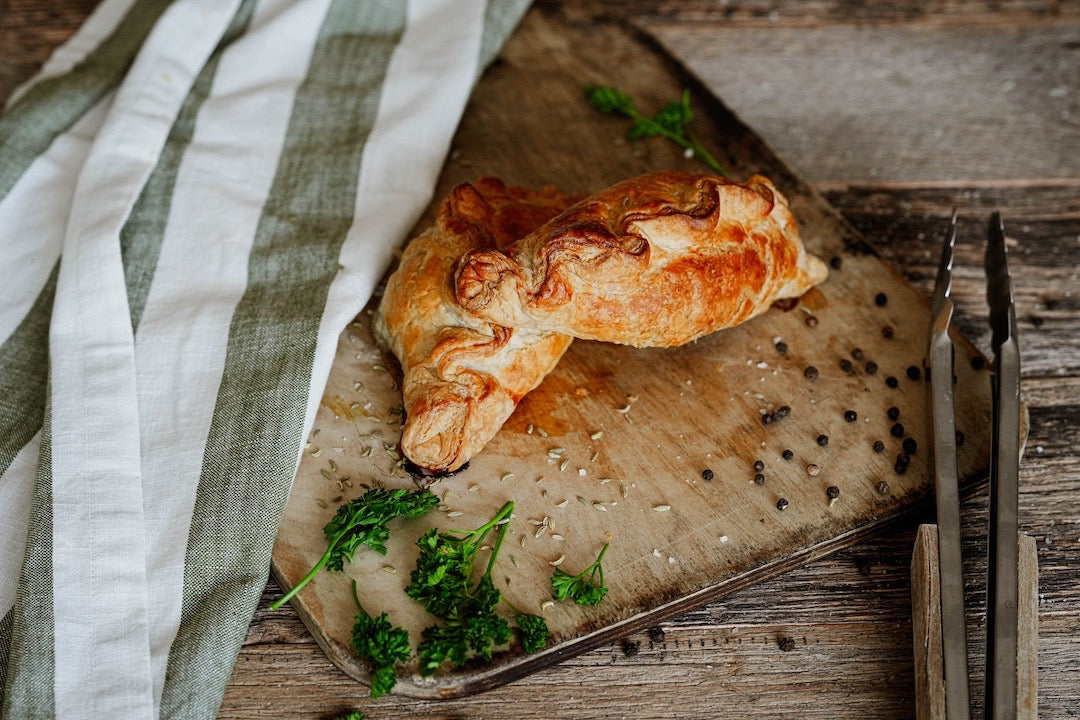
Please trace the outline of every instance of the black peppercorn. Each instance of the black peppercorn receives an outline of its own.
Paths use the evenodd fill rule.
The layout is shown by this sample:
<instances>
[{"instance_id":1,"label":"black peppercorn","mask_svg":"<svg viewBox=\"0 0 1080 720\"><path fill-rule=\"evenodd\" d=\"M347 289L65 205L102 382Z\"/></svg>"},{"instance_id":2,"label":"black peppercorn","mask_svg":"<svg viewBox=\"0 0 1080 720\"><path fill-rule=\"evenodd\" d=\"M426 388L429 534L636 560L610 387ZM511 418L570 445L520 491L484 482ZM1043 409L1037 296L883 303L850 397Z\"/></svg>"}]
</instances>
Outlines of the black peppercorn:
<instances>
[{"instance_id":1,"label":"black peppercorn","mask_svg":"<svg viewBox=\"0 0 1080 720\"><path fill-rule=\"evenodd\" d=\"M897 455L893 470L898 474L903 474L907 471L910 460L908 453L901 453Z\"/></svg>"},{"instance_id":2,"label":"black peppercorn","mask_svg":"<svg viewBox=\"0 0 1080 720\"><path fill-rule=\"evenodd\" d=\"M702 479L706 481L710 481L714 479L714 473L711 469L707 468L701 472Z\"/></svg>"},{"instance_id":3,"label":"black peppercorn","mask_svg":"<svg viewBox=\"0 0 1080 720\"><path fill-rule=\"evenodd\" d=\"M648 631L651 642L659 643L664 642L666 635L664 629L660 626L652 626Z\"/></svg>"},{"instance_id":4,"label":"black peppercorn","mask_svg":"<svg viewBox=\"0 0 1080 720\"><path fill-rule=\"evenodd\" d=\"M794 456L793 450L788 449L784 449L781 455L786 460L791 460Z\"/></svg>"},{"instance_id":5,"label":"black peppercorn","mask_svg":"<svg viewBox=\"0 0 1080 720\"><path fill-rule=\"evenodd\" d=\"M864 352L859 348L857 347L852 349L850 353L853 359L857 361L860 361L864 359Z\"/></svg>"},{"instance_id":6,"label":"black peppercorn","mask_svg":"<svg viewBox=\"0 0 1080 720\"><path fill-rule=\"evenodd\" d=\"M779 341L775 344L775 348L779 353L783 354L787 353L788 349L788 345L783 341Z\"/></svg>"},{"instance_id":7,"label":"black peppercorn","mask_svg":"<svg viewBox=\"0 0 1080 720\"><path fill-rule=\"evenodd\" d=\"M784 652L790 652L796 648L796 642L791 636L784 636L778 639L778 643L779 649Z\"/></svg>"},{"instance_id":8,"label":"black peppercorn","mask_svg":"<svg viewBox=\"0 0 1080 720\"><path fill-rule=\"evenodd\" d=\"M764 467L764 462L758 458L753 464L753 469L758 472L763 471Z\"/></svg>"},{"instance_id":9,"label":"black peppercorn","mask_svg":"<svg viewBox=\"0 0 1080 720\"><path fill-rule=\"evenodd\" d=\"M908 367L906 371L907 377L911 380L916 380L920 379L921 375L920 368L914 365Z\"/></svg>"},{"instance_id":10,"label":"black peppercorn","mask_svg":"<svg viewBox=\"0 0 1080 720\"><path fill-rule=\"evenodd\" d=\"M899 383L897 379L893 376L888 376L885 381L886 385L890 388L896 389Z\"/></svg>"},{"instance_id":11,"label":"black peppercorn","mask_svg":"<svg viewBox=\"0 0 1080 720\"><path fill-rule=\"evenodd\" d=\"M882 480L878 483L877 487L877 491L881 494L885 494L889 492L890 487L887 481Z\"/></svg>"},{"instance_id":12,"label":"black peppercorn","mask_svg":"<svg viewBox=\"0 0 1080 720\"><path fill-rule=\"evenodd\" d=\"M817 379L819 373L816 367L811 365L806 367L803 373L806 378L812 381Z\"/></svg>"},{"instance_id":13,"label":"black peppercorn","mask_svg":"<svg viewBox=\"0 0 1080 720\"><path fill-rule=\"evenodd\" d=\"M878 368L878 364L873 361L868 361L865 365L865 370L867 374L872 375L876 374Z\"/></svg>"},{"instance_id":14,"label":"black peppercorn","mask_svg":"<svg viewBox=\"0 0 1080 720\"><path fill-rule=\"evenodd\" d=\"M775 417L771 412L767 412L762 414L761 418L763 424L768 425L775 421Z\"/></svg>"},{"instance_id":15,"label":"black peppercorn","mask_svg":"<svg viewBox=\"0 0 1080 720\"><path fill-rule=\"evenodd\" d=\"M754 483L758 485L763 485L765 482L765 476L761 473L756 473L753 479Z\"/></svg>"},{"instance_id":16,"label":"black peppercorn","mask_svg":"<svg viewBox=\"0 0 1080 720\"><path fill-rule=\"evenodd\" d=\"M857 421L857 415L856 411L850 410L845 411L843 416L845 421L850 423Z\"/></svg>"},{"instance_id":17,"label":"black peppercorn","mask_svg":"<svg viewBox=\"0 0 1080 720\"><path fill-rule=\"evenodd\" d=\"M900 438L904 436L905 430L903 424L897 422L892 425L890 429L890 434L894 437Z\"/></svg>"},{"instance_id":18,"label":"black peppercorn","mask_svg":"<svg viewBox=\"0 0 1080 720\"><path fill-rule=\"evenodd\" d=\"M840 489L836 486L829 486L826 491L827 496L830 500L837 499L840 494Z\"/></svg>"},{"instance_id":19,"label":"black peppercorn","mask_svg":"<svg viewBox=\"0 0 1080 720\"><path fill-rule=\"evenodd\" d=\"M780 420L787 417L790 414L791 410L790 406L786 405L781 405L774 413L776 420Z\"/></svg>"},{"instance_id":20,"label":"black peppercorn","mask_svg":"<svg viewBox=\"0 0 1080 720\"><path fill-rule=\"evenodd\" d=\"M785 498L779 498L776 503L777 510L783 511L788 507L789 503Z\"/></svg>"},{"instance_id":21,"label":"black peppercorn","mask_svg":"<svg viewBox=\"0 0 1080 720\"><path fill-rule=\"evenodd\" d=\"M880 440L875 440L872 447L875 453L882 453L885 448L885 444Z\"/></svg>"},{"instance_id":22,"label":"black peppercorn","mask_svg":"<svg viewBox=\"0 0 1080 720\"><path fill-rule=\"evenodd\" d=\"M818 320L816 316L812 315L808 315L804 321L807 326L812 328L818 326Z\"/></svg>"},{"instance_id":23,"label":"black peppercorn","mask_svg":"<svg viewBox=\"0 0 1080 720\"><path fill-rule=\"evenodd\" d=\"M915 454L917 450L918 445L916 440L912 437L908 437L903 440L902 447L904 451L909 454Z\"/></svg>"},{"instance_id":24,"label":"black peppercorn","mask_svg":"<svg viewBox=\"0 0 1080 720\"><path fill-rule=\"evenodd\" d=\"M877 306L882 307L886 305L888 301L887 295L884 292L880 292L875 295L874 301Z\"/></svg>"},{"instance_id":25,"label":"black peppercorn","mask_svg":"<svg viewBox=\"0 0 1080 720\"><path fill-rule=\"evenodd\" d=\"M831 257L829 262L830 266L834 269L840 269L842 265L842 259L838 256Z\"/></svg>"},{"instance_id":26,"label":"black peppercorn","mask_svg":"<svg viewBox=\"0 0 1080 720\"><path fill-rule=\"evenodd\" d=\"M824 434L817 435L816 441L818 445L823 447L828 445L829 440L828 436Z\"/></svg>"},{"instance_id":27,"label":"black peppercorn","mask_svg":"<svg viewBox=\"0 0 1080 720\"><path fill-rule=\"evenodd\" d=\"M894 406L887 409L887 415L889 419L894 421L898 419L900 415L900 411L898 407Z\"/></svg>"},{"instance_id":28,"label":"black peppercorn","mask_svg":"<svg viewBox=\"0 0 1080 720\"><path fill-rule=\"evenodd\" d=\"M623 656L630 657L637 655L640 649L640 643L628 641L623 641L622 646Z\"/></svg>"},{"instance_id":29,"label":"black peppercorn","mask_svg":"<svg viewBox=\"0 0 1080 720\"><path fill-rule=\"evenodd\" d=\"M848 374L853 374L854 370L853 365L850 360L845 359L840 359L839 366L844 372Z\"/></svg>"},{"instance_id":30,"label":"black peppercorn","mask_svg":"<svg viewBox=\"0 0 1080 720\"><path fill-rule=\"evenodd\" d=\"M894 334L894 328L890 325L886 325L881 328L881 333L884 339L889 339L893 338Z\"/></svg>"}]
</instances>

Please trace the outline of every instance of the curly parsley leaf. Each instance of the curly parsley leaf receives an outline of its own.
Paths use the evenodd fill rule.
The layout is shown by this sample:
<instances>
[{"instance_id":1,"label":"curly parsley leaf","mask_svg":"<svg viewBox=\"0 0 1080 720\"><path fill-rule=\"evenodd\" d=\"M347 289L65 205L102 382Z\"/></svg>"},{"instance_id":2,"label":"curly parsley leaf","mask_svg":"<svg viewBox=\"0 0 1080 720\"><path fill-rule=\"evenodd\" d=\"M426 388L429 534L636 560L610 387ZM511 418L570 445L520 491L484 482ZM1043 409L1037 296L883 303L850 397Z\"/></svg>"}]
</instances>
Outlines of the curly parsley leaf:
<instances>
[{"instance_id":1,"label":"curly parsley leaf","mask_svg":"<svg viewBox=\"0 0 1080 720\"><path fill-rule=\"evenodd\" d=\"M278 609L308 583L324 565L332 570L342 571L345 562L350 562L359 546L364 545L382 554L386 553L385 543L389 536L386 524L397 517L412 518L422 516L438 505L438 498L427 489L415 491L376 488L341 506L324 528L328 544L326 551L312 569L285 595L271 605L271 609Z\"/></svg>"},{"instance_id":2,"label":"curly parsley leaf","mask_svg":"<svg viewBox=\"0 0 1080 720\"><path fill-rule=\"evenodd\" d=\"M668 103L651 118L638 109L629 95L609 86L591 86L586 88L586 98L593 107L605 113L626 116L634 121L627 132L627 137L632 140L650 137L663 137L690 152L716 173L726 178L729 174L704 147L689 128L693 117L690 105L690 95L688 90L684 90L679 100Z\"/></svg>"},{"instance_id":3,"label":"curly parsley leaf","mask_svg":"<svg viewBox=\"0 0 1080 720\"><path fill-rule=\"evenodd\" d=\"M551 634L544 618L534 614L519 613L514 616L515 623L519 630L522 648L527 653L534 653L544 648Z\"/></svg>"},{"instance_id":4,"label":"curly parsley leaf","mask_svg":"<svg viewBox=\"0 0 1080 720\"><path fill-rule=\"evenodd\" d=\"M335 718L335 720L366 720L363 712L358 710L354 710L346 713Z\"/></svg>"},{"instance_id":5,"label":"curly parsley leaf","mask_svg":"<svg viewBox=\"0 0 1080 720\"><path fill-rule=\"evenodd\" d=\"M407 660L411 654L408 633L402 628L392 626L385 611L376 617L371 616L360 604L356 590L355 579L352 583L352 592L354 601L358 610L351 633L351 643L360 658L372 661L372 672L370 688L371 698L378 698L391 690L396 683L395 663Z\"/></svg>"},{"instance_id":6,"label":"curly parsley leaf","mask_svg":"<svg viewBox=\"0 0 1080 720\"><path fill-rule=\"evenodd\" d=\"M605 544L594 562L579 574L571 576L560 568L556 569L551 579L551 585L557 599L561 601L570 598L580 605L592 606L598 604L605 596L608 590L604 583L604 577L601 562L609 546Z\"/></svg>"}]
</instances>

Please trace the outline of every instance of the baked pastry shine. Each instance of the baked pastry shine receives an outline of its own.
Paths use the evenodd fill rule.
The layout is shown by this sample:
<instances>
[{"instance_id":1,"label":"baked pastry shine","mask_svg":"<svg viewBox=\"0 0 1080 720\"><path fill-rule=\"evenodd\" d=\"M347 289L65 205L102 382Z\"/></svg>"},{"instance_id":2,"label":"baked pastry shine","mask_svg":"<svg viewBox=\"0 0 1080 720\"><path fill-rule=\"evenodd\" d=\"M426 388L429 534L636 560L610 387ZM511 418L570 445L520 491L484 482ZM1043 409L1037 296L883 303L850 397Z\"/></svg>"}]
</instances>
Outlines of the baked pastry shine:
<instances>
[{"instance_id":1,"label":"baked pastry shine","mask_svg":"<svg viewBox=\"0 0 1080 720\"><path fill-rule=\"evenodd\" d=\"M732 327L765 311L776 300L798 297L828 276L825 263L805 251L785 198L765 177L755 176L742 184L713 176L661 171L624 181L585 199L507 247L480 246L466 252L454 268L453 300L474 315L499 325L644 347L679 345L724 328Z\"/></svg>"},{"instance_id":2,"label":"baked pastry shine","mask_svg":"<svg viewBox=\"0 0 1080 720\"><path fill-rule=\"evenodd\" d=\"M434 473L459 469L494 436L513 411L520 398L537 386L556 364L573 339L568 335L527 327L512 328L478 318L463 310L454 299L451 273L456 260L469 250L504 248L564 210L575 199L556 190L508 187L499 181L488 178L454 188L438 210L435 225L407 244L397 270L390 276L373 323L375 334L399 359L403 372L403 394L406 417L401 443L403 454L418 466Z\"/></svg>"}]
</instances>

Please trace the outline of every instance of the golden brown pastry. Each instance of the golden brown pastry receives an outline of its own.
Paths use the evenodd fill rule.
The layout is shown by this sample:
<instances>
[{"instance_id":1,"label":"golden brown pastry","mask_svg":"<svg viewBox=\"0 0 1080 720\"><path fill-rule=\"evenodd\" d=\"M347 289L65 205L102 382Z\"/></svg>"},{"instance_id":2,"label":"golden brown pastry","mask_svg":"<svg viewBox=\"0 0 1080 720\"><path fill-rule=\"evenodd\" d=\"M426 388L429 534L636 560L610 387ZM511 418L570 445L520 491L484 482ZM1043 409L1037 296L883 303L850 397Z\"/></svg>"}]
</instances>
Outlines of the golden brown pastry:
<instances>
[{"instance_id":1,"label":"golden brown pastry","mask_svg":"<svg viewBox=\"0 0 1080 720\"><path fill-rule=\"evenodd\" d=\"M451 269L462 254L472 249L501 249L540 226L572 203L574 199L553 189L533 190L506 186L498 180L486 179L456 187L438 209L436 224L407 245L397 270L391 275L374 320L375 333L398 358L403 370L403 393L406 418L401 444L403 452L413 463L429 471L452 471L459 468L495 435L522 396L537 386L556 364L573 339L566 335L526 327L513 329L486 321L465 312L453 299Z\"/></svg>"},{"instance_id":2,"label":"golden brown pastry","mask_svg":"<svg viewBox=\"0 0 1080 720\"><path fill-rule=\"evenodd\" d=\"M742 322L765 311L776 300L800 296L828 276L825 264L805 251L785 198L767 179L756 175L743 184L716 177L672 172L656 172L622 182L585 199L505 249L486 247L469 250L455 267L454 296L461 307L495 324L639 346L675 346Z\"/></svg>"}]
</instances>

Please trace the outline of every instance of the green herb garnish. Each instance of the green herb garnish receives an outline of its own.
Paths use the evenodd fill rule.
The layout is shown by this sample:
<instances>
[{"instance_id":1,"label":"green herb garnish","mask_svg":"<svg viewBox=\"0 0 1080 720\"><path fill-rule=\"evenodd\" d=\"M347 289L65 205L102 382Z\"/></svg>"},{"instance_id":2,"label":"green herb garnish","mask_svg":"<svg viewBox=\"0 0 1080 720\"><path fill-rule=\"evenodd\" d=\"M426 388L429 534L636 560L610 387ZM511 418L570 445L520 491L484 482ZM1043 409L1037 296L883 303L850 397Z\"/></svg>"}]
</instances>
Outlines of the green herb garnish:
<instances>
[{"instance_id":1,"label":"green herb garnish","mask_svg":"<svg viewBox=\"0 0 1080 720\"><path fill-rule=\"evenodd\" d=\"M442 624L430 626L423 631L418 649L420 674L426 676L431 675L448 660L455 666L462 666L471 654L489 661L495 647L508 643L512 631L507 621L495 612L502 597L491 576L514 506L514 502L507 502L488 522L474 530L428 531L417 541L420 552L405 593L423 603L426 610L442 620ZM543 647L547 639L547 628L542 618L516 611L515 622L522 631L522 643L529 653ZM474 585L471 580L476 553L493 529L497 536L485 570Z\"/></svg>"},{"instance_id":2,"label":"green herb garnish","mask_svg":"<svg viewBox=\"0 0 1080 720\"><path fill-rule=\"evenodd\" d=\"M580 605L592 606L598 604L605 596L608 590L604 583L604 577L601 562L609 546L605 544L594 562L583 571L575 576L564 572L561 568L557 568L552 576L551 583L556 598L561 601L570 598Z\"/></svg>"},{"instance_id":3,"label":"green herb garnish","mask_svg":"<svg viewBox=\"0 0 1080 720\"><path fill-rule=\"evenodd\" d=\"M590 104L602 112L626 116L634 120L626 135L630 140L648 137L664 137L691 152L716 173L725 177L729 174L704 147L691 131L689 125L693 118L689 90L684 90L679 100L668 103L651 118L639 111L629 95L609 86L591 86L586 89L586 96Z\"/></svg>"},{"instance_id":4,"label":"green herb garnish","mask_svg":"<svg viewBox=\"0 0 1080 720\"><path fill-rule=\"evenodd\" d=\"M375 699L390 691L396 683L395 663L407 660L411 653L408 634L405 629L392 626L385 611L375 618L364 610L358 599L355 580L352 580L352 595L358 611L352 630L351 643L360 658L370 660L373 664L370 688L370 696Z\"/></svg>"},{"instance_id":5,"label":"green herb garnish","mask_svg":"<svg viewBox=\"0 0 1080 720\"><path fill-rule=\"evenodd\" d=\"M409 491L402 489L391 490L378 488L368 491L358 498L341 506L324 528L324 533L329 543L324 554L311 570L284 596L271 604L271 609L278 609L308 583L324 565L332 570L341 571L345 562L352 560L355 552L362 544L382 554L386 553L385 541L390 537L386 524L397 517L413 518L424 515L438 504L438 498L428 490Z\"/></svg>"}]
</instances>

